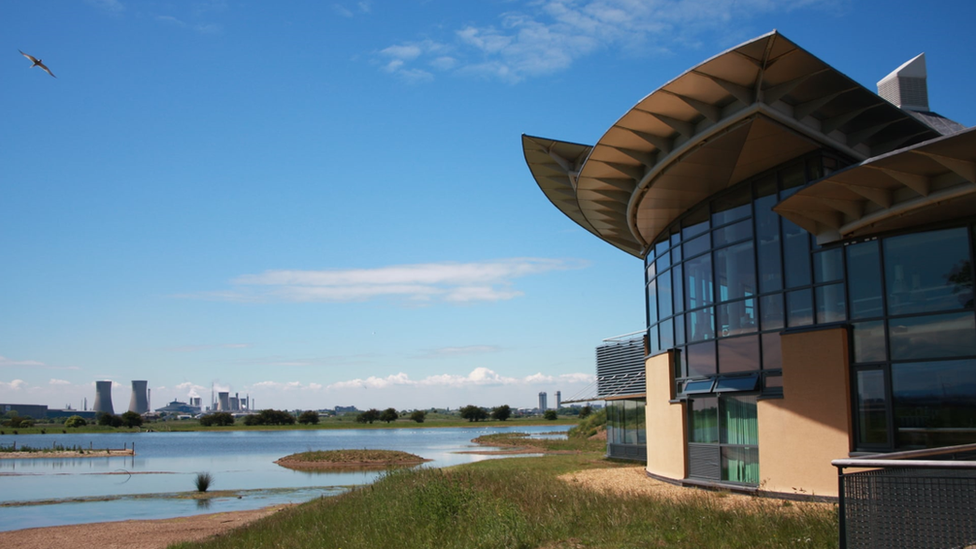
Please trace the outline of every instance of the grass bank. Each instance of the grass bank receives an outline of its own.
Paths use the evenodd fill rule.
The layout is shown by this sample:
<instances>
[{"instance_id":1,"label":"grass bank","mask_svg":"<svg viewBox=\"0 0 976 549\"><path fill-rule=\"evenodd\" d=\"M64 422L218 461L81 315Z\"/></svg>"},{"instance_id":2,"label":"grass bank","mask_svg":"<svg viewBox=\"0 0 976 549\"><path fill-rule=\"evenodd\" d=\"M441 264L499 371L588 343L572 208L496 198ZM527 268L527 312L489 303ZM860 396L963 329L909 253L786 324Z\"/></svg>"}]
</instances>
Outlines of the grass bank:
<instances>
[{"instance_id":1,"label":"grass bank","mask_svg":"<svg viewBox=\"0 0 976 549\"><path fill-rule=\"evenodd\" d=\"M173 546L182 549L225 549L273 547L287 549L324 548L535 548L558 549L660 547L691 548L727 548L836 547L837 516L833 507L771 504L729 508L720 498L656 498L632 493L594 490L559 478L561 474L587 469L622 467L591 452L528 458L489 460L450 469L422 469L391 472L374 484L337 497L323 498L282 512L205 543L189 543Z\"/></svg>"}]
</instances>

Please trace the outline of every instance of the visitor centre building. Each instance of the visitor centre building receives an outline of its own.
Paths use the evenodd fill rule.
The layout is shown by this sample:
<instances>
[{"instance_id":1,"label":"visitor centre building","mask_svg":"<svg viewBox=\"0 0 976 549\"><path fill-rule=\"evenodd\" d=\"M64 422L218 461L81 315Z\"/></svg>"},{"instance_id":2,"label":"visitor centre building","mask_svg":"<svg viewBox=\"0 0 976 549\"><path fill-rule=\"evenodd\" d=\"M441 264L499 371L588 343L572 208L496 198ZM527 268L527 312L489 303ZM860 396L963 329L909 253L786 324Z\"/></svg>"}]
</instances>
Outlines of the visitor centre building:
<instances>
[{"instance_id":1,"label":"visitor centre building","mask_svg":"<svg viewBox=\"0 0 976 549\"><path fill-rule=\"evenodd\" d=\"M854 455L976 443L976 314L972 290L976 194L976 132L931 111L928 104L924 54L907 62L869 90L775 31L715 56L675 78L641 100L610 127L594 146L523 135L523 151L530 171L549 200L573 221L614 247L644 260L647 326L640 336L607 341L597 349L597 398L608 400L609 455L646 460L648 476L672 482L762 490L774 493L837 496L837 474L830 461Z\"/></svg>"}]
</instances>

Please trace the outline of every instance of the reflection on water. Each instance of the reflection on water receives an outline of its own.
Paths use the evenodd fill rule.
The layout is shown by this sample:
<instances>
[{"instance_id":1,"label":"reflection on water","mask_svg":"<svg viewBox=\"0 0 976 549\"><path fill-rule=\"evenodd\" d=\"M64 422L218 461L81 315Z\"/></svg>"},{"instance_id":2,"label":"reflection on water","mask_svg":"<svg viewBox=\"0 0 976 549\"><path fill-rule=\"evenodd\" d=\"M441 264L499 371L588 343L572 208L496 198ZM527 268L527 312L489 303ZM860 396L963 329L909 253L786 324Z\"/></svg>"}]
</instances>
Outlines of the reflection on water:
<instances>
[{"instance_id":1,"label":"reflection on water","mask_svg":"<svg viewBox=\"0 0 976 549\"><path fill-rule=\"evenodd\" d=\"M135 519L165 518L203 513L253 509L283 503L300 503L317 497L336 495L347 487L370 483L382 475L383 471L295 471L273 464L275 460L297 452L356 448L393 449L412 453L428 459L425 467L442 467L500 457L458 453L482 448L469 441L481 435L511 431L539 434L568 429L567 425L532 427L503 427L286 431L23 435L16 437L16 443L38 447L52 445L112 448L135 445L137 455L120 457L9 459L0 459L0 504L73 498L112 497L110 501L91 501L10 507L0 510L0 531L44 526ZM197 472L211 472L219 490L237 492L235 496L200 499L187 499L146 495L193 492ZM14 443L14 437L5 437L4 444Z\"/></svg>"}]
</instances>

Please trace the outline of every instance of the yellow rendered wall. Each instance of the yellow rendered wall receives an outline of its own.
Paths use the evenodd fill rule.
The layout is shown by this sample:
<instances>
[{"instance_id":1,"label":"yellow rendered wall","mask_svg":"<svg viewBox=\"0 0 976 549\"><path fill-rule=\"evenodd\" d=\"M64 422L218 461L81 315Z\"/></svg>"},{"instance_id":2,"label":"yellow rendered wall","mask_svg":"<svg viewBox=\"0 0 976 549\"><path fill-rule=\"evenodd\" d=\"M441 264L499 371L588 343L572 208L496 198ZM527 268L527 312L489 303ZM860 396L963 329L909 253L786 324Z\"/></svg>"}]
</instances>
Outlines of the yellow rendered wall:
<instances>
[{"instance_id":1,"label":"yellow rendered wall","mask_svg":"<svg viewBox=\"0 0 976 549\"><path fill-rule=\"evenodd\" d=\"M851 424L848 339L846 328L836 328L781 335L784 398L760 400L757 407L761 488L768 491L837 497L837 472L829 463L834 459L847 458L851 447ZM652 400L648 394L648 406Z\"/></svg>"},{"instance_id":2,"label":"yellow rendered wall","mask_svg":"<svg viewBox=\"0 0 976 549\"><path fill-rule=\"evenodd\" d=\"M684 403L669 403L673 396L673 385L671 368L673 352L667 352L646 359L646 391L647 471L652 474L676 480L684 479L687 474L685 453L687 448Z\"/></svg>"}]
</instances>

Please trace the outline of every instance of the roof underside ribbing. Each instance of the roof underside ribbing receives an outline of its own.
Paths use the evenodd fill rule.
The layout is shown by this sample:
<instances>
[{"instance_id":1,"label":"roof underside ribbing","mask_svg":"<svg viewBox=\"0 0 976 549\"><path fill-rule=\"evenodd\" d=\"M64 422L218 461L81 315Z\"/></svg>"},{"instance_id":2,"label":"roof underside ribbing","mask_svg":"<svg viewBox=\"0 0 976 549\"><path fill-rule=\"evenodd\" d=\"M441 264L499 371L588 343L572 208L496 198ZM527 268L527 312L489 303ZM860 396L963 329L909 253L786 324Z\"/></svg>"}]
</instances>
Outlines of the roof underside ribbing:
<instances>
[{"instance_id":1,"label":"roof underside ribbing","mask_svg":"<svg viewBox=\"0 0 976 549\"><path fill-rule=\"evenodd\" d=\"M837 172L802 189L776 206L773 210L815 235L821 244L843 239L852 238L969 215L976 210L976 128L968 130L871 159Z\"/></svg>"},{"instance_id":2,"label":"roof underside ribbing","mask_svg":"<svg viewBox=\"0 0 976 549\"><path fill-rule=\"evenodd\" d=\"M531 172L547 197L571 219L609 243L640 258L672 221L711 195L799 155L827 146L859 161L939 136L932 128L858 84L774 31L727 51L690 70L648 95L617 121L593 147L523 135L523 150Z\"/></svg>"}]
</instances>

